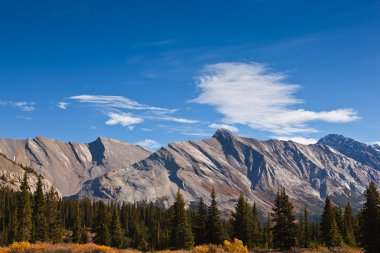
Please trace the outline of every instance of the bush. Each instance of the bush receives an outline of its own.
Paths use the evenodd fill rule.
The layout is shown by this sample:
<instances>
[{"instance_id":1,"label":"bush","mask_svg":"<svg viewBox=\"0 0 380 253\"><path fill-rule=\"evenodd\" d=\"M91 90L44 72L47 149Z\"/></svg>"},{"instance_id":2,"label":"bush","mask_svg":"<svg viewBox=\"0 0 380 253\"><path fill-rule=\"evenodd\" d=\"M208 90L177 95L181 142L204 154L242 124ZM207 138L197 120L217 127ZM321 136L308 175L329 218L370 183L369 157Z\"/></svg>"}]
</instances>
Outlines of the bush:
<instances>
[{"instance_id":1,"label":"bush","mask_svg":"<svg viewBox=\"0 0 380 253\"><path fill-rule=\"evenodd\" d=\"M234 240L235 241L231 242L227 240L224 241L223 246L227 252L236 253L248 253L248 249L247 246L244 246L242 241L238 239L234 238Z\"/></svg>"}]
</instances>

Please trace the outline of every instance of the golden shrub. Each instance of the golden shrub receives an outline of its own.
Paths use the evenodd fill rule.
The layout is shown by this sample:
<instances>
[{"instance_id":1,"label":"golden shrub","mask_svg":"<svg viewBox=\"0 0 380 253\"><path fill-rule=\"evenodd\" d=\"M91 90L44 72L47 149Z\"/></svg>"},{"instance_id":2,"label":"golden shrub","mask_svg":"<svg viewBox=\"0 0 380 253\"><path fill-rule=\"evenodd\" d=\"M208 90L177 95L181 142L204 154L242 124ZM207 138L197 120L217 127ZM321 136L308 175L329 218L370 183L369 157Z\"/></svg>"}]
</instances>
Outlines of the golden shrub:
<instances>
[{"instance_id":1,"label":"golden shrub","mask_svg":"<svg viewBox=\"0 0 380 253\"><path fill-rule=\"evenodd\" d=\"M227 252L236 253L248 253L248 249L247 246L244 246L243 242L240 240L236 238L235 237L233 242L231 242L227 240L224 241L223 246Z\"/></svg>"}]
</instances>

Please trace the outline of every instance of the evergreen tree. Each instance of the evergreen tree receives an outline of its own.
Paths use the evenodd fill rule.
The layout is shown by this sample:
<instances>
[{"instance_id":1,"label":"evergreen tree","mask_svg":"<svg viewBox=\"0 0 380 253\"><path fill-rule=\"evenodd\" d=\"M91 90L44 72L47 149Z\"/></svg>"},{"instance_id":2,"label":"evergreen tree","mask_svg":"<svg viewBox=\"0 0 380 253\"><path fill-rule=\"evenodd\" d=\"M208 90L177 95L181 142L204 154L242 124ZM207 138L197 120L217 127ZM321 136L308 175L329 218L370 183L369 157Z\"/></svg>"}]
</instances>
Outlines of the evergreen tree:
<instances>
[{"instance_id":1,"label":"evergreen tree","mask_svg":"<svg viewBox=\"0 0 380 253\"><path fill-rule=\"evenodd\" d=\"M123 238L122 230L121 228L120 219L118 213L117 208L115 208L113 209L111 225L110 231L112 236L111 241L111 246L114 247L120 248L122 244Z\"/></svg>"},{"instance_id":2,"label":"evergreen tree","mask_svg":"<svg viewBox=\"0 0 380 253\"><path fill-rule=\"evenodd\" d=\"M75 243L82 243L81 239L82 231L82 216L80 210L79 204L77 204L75 216L75 220L73 229L72 240Z\"/></svg>"},{"instance_id":3,"label":"evergreen tree","mask_svg":"<svg viewBox=\"0 0 380 253\"><path fill-rule=\"evenodd\" d=\"M220 217L220 212L218 208L218 204L216 200L216 195L214 189L212 189L211 196L211 203L209 207L208 208L207 235L207 241L208 243L217 244L221 244L224 239L224 233Z\"/></svg>"},{"instance_id":4,"label":"evergreen tree","mask_svg":"<svg viewBox=\"0 0 380 253\"><path fill-rule=\"evenodd\" d=\"M32 230L32 218L31 197L30 190L28 182L28 175L26 171L25 170L23 181L21 184L20 189L21 190L18 194L18 209L17 207L18 213L17 218L18 222L18 226L17 233L18 233L17 238L18 241L29 241L31 240Z\"/></svg>"},{"instance_id":5,"label":"evergreen tree","mask_svg":"<svg viewBox=\"0 0 380 253\"><path fill-rule=\"evenodd\" d=\"M339 230L336 220L334 208L331 202L329 197L326 197L324 211L322 215L321 225L322 239L322 240L326 246L330 247L335 246L340 246L342 243L342 237Z\"/></svg>"},{"instance_id":6,"label":"evergreen tree","mask_svg":"<svg viewBox=\"0 0 380 253\"><path fill-rule=\"evenodd\" d=\"M133 243L134 247L138 249L143 251L147 251L149 249L146 232L146 229L142 221L140 221L135 224L135 231L133 235Z\"/></svg>"},{"instance_id":7,"label":"evergreen tree","mask_svg":"<svg viewBox=\"0 0 380 253\"><path fill-rule=\"evenodd\" d=\"M60 215L59 205L58 207L59 198L56 192L53 187L52 185L46 197L46 207L45 211L48 237L52 243L57 243L62 241L61 213Z\"/></svg>"},{"instance_id":8,"label":"evergreen tree","mask_svg":"<svg viewBox=\"0 0 380 253\"><path fill-rule=\"evenodd\" d=\"M241 193L237 203L235 207L235 211L232 215L233 221L232 219L233 231L233 237L239 239L250 248L252 249L253 247L253 231L254 227L253 223L253 219L251 211L249 205L243 195Z\"/></svg>"},{"instance_id":9,"label":"evergreen tree","mask_svg":"<svg viewBox=\"0 0 380 253\"><path fill-rule=\"evenodd\" d=\"M273 231L273 246L276 248L285 249L289 249L295 246L296 240L295 241L296 235L296 230L295 217L293 213L293 207L289 200L288 196L285 192L285 188L280 188L282 189L278 190L272 215L274 224L272 231Z\"/></svg>"},{"instance_id":10,"label":"evergreen tree","mask_svg":"<svg viewBox=\"0 0 380 253\"><path fill-rule=\"evenodd\" d=\"M344 225L343 238L345 243L350 246L356 246L355 231L354 232L355 223L352 209L350 203L348 203L345 208L344 213Z\"/></svg>"},{"instance_id":11,"label":"evergreen tree","mask_svg":"<svg viewBox=\"0 0 380 253\"><path fill-rule=\"evenodd\" d=\"M33 209L33 237L32 239L34 242L39 241L45 241L47 238L47 227L45 213L45 197L43 191L43 186L41 176L38 176L37 186L33 197L34 202Z\"/></svg>"},{"instance_id":12,"label":"evergreen tree","mask_svg":"<svg viewBox=\"0 0 380 253\"><path fill-rule=\"evenodd\" d=\"M258 211L257 209L256 202L254 202L252 209L252 239L254 246L258 246L262 241L262 237L261 234L262 234L260 222Z\"/></svg>"},{"instance_id":13,"label":"evergreen tree","mask_svg":"<svg viewBox=\"0 0 380 253\"><path fill-rule=\"evenodd\" d=\"M267 249L270 249L272 246L272 223L271 214L269 213L268 212L267 219L265 226L265 245Z\"/></svg>"},{"instance_id":14,"label":"evergreen tree","mask_svg":"<svg viewBox=\"0 0 380 253\"><path fill-rule=\"evenodd\" d=\"M305 248L309 247L310 237L309 223L308 212L306 205L301 215L300 224L300 241L299 239L300 246L304 247Z\"/></svg>"},{"instance_id":15,"label":"evergreen tree","mask_svg":"<svg viewBox=\"0 0 380 253\"><path fill-rule=\"evenodd\" d=\"M187 213L185 209L185 203L182 195L179 189L178 190L175 201L171 209L171 221L170 234L171 244L174 249L191 249L194 245L194 239L188 220Z\"/></svg>"},{"instance_id":16,"label":"evergreen tree","mask_svg":"<svg viewBox=\"0 0 380 253\"><path fill-rule=\"evenodd\" d=\"M107 211L107 208L104 202L100 201L97 204L97 213L94 221L93 222L94 225L93 230L94 234L95 232L94 242L101 245L105 245L109 246L111 241L109 230L109 215Z\"/></svg>"},{"instance_id":17,"label":"evergreen tree","mask_svg":"<svg viewBox=\"0 0 380 253\"><path fill-rule=\"evenodd\" d=\"M380 252L380 198L379 193L376 188L375 184L372 181L365 192L366 201L361 211L360 221L361 241L366 253L376 253Z\"/></svg>"},{"instance_id":18,"label":"evergreen tree","mask_svg":"<svg viewBox=\"0 0 380 253\"><path fill-rule=\"evenodd\" d=\"M200 245L206 243L207 237L207 208L201 197L200 199L197 208L197 209L194 215L193 222L193 227L192 225L195 242L196 245Z\"/></svg>"}]
</instances>

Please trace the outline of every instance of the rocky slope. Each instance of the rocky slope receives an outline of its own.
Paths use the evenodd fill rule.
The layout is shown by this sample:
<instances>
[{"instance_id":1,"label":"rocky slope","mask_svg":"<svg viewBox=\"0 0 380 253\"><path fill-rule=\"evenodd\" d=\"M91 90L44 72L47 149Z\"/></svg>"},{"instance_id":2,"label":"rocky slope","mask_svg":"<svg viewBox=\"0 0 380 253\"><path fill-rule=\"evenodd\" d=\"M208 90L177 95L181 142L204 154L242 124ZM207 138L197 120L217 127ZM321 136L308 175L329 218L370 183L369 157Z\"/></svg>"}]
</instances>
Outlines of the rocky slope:
<instances>
[{"instance_id":1,"label":"rocky slope","mask_svg":"<svg viewBox=\"0 0 380 253\"><path fill-rule=\"evenodd\" d=\"M166 204L170 204L178 187L182 189L187 201L194 201L202 196L208 203L210 190L215 187L221 208L225 210L232 209L239 194L243 192L250 202L256 202L260 208L267 211L271 208L276 191L280 186L284 186L298 209L306 204L313 212L320 212L323 206L324 197L330 195L335 203L342 205L349 201L356 208L360 207L363 196L363 191L370 181L375 181L378 187L380 183L380 173L373 164L359 159L353 153L349 156L334 148L332 144L324 141L314 145L304 145L289 141L280 141L276 140L264 141L240 137L225 129L219 129L212 138L198 141L175 142L157 151L146 158L126 168L110 171L92 180L87 181L82 190L78 191L77 197L92 197L122 201L160 201Z\"/></svg>"},{"instance_id":2,"label":"rocky slope","mask_svg":"<svg viewBox=\"0 0 380 253\"><path fill-rule=\"evenodd\" d=\"M364 143L359 142L353 139L345 137L341 135L331 134L319 140L317 144L324 144L330 146L334 148L343 154L347 156L364 164L372 167L379 171L380 171L380 149L379 145L368 145Z\"/></svg>"},{"instance_id":3,"label":"rocky slope","mask_svg":"<svg viewBox=\"0 0 380 253\"><path fill-rule=\"evenodd\" d=\"M34 169L37 173L41 174L56 187L59 192L64 196L69 196L78 192L86 181L97 177L109 171L126 167L136 162L149 156L151 152L138 146L116 140L104 138L99 138L93 142L87 144L81 143L65 143L42 137L38 137L33 139L20 140L10 139L0 139L0 152L16 162ZM0 161L0 171L4 170L3 165L4 161Z\"/></svg>"},{"instance_id":4,"label":"rocky slope","mask_svg":"<svg viewBox=\"0 0 380 253\"><path fill-rule=\"evenodd\" d=\"M0 187L7 187L14 190L19 190L22 181L24 176L25 170L15 163L7 158L2 154L0 154ZM37 182L37 177L33 173L29 173L29 178L28 182L31 189L33 192L36 188ZM44 191L48 191L50 189L51 185L49 181L43 178Z\"/></svg>"}]
</instances>

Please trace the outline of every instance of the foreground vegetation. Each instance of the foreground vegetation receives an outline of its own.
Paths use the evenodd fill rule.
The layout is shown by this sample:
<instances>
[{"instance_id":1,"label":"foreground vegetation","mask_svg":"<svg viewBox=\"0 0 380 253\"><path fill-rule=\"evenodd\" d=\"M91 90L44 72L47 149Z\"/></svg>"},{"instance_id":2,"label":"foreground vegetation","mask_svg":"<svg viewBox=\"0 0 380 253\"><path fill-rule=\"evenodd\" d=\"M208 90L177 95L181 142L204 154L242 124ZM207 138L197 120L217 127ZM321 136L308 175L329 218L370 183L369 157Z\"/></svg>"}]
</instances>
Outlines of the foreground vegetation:
<instances>
[{"instance_id":1,"label":"foreground vegetation","mask_svg":"<svg viewBox=\"0 0 380 253\"><path fill-rule=\"evenodd\" d=\"M366 203L358 214L354 215L349 203L342 209L333 205L327 197L321 220L310 221L307 208L297 215L293 212L293 207L284 189L279 189L272 211L262 223L255 204L251 207L244 196L240 195L230 220L223 220L220 214L215 191L211 192L211 202L208 207L201 198L194 210L186 210L184 200L179 190L174 203L168 210L160 205L139 203L131 204L127 203L119 204L111 203L107 204L101 201L79 200L63 200L59 198L53 188L44 195L41 177L39 178L36 191L31 194L28 183L28 176L26 172L19 193L5 188L0 190L0 246L12 245L1 252L22 252L13 249L23 245L28 248L25 252L54 252L53 249L61 249L57 252L104 252L117 250L97 245L111 246L115 248L132 248L144 251L176 250L185 249L200 253L213 252L230 252L243 253L248 249L252 250L269 249L293 250L293 252L360 252L352 248L364 248L367 253L380 253L380 197L375 185L371 183L366 191ZM299 248L308 248L313 250L303 250ZM232 238L240 239L231 242ZM328 247L329 251L321 246ZM224 245L218 247L213 245Z\"/></svg>"}]
</instances>

